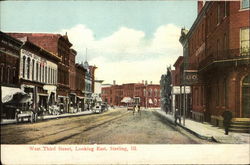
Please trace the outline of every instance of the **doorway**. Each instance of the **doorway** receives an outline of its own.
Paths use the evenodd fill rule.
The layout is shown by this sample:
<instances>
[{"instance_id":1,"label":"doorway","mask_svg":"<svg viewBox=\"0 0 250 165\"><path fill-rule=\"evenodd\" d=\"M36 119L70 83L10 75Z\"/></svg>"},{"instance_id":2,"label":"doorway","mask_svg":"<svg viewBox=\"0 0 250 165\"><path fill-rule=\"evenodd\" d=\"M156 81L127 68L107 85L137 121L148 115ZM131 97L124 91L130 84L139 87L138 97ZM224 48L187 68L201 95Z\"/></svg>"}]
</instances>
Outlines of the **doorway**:
<instances>
[{"instance_id":1,"label":"doorway","mask_svg":"<svg viewBox=\"0 0 250 165\"><path fill-rule=\"evenodd\" d=\"M245 118L250 118L250 74L249 74L243 79L242 84L242 117Z\"/></svg>"}]
</instances>

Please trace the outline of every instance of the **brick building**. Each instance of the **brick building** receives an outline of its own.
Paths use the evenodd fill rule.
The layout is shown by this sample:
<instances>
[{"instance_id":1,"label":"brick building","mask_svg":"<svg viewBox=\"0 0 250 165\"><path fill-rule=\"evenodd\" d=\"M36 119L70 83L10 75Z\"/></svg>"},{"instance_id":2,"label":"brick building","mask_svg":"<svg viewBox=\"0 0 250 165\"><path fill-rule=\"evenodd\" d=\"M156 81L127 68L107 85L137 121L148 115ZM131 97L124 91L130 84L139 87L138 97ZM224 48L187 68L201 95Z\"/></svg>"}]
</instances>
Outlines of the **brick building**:
<instances>
[{"instance_id":1,"label":"brick building","mask_svg":"<svg viewBox=\"0 0 250 165\"><path fill-rule=\"evenodd\" d=\"M20 57L19 52L22 45L22 42L0 31L0 87L1 85L0 92L0 107L1 119L6 118L14 118L15 112L15 110L7 107L5 105L3 108L2 100L5 96L5 93L1 93L3 92L13 90L19 90L20 88L19 75L19 69Z\"/></svg>"},{"instance_id":2,"label":"brick building","mask_svg":"<svg viewBox=\"0 0 250 165\"><path fill-rule=\"evenodd\" d=\"M198 15L194 23L186 36L186 40L188 44L188 51L187 55L188 65L183 69L197 71L198 80L190 84L192 87L192 116L195 120L212 122L215 125L221 125L222 118L221 116L224 111L228 109L232 112L235 121L240 120L246 120L250 118L250 71L249 26L249 1L245 0L240 1L232 1L206 2L204 5L202 1L198 1ZM187 80L187 75L182 74L183 77Z\"/></svg>"},{"instance_id":3,"label":"brick building","mask_svg":"<svg viewBox=\"0 0 250 165\"><path fill-rule=\"evenodd\" d=\"M85 94L84 96L85 84L85 77L86 69L80 64L75 64L75 88L76 100L75 100L77 108L77 111L84 111L85 109L84 105L84 101L85 99L84 100Z\"/></svg>"},{"instance_id":4,"label":"brick building","mask_svg":"<svg viewBox=\"0 0 250 165\"><path fill-rule=\"evenodd\" d=\"M69 112L69 100L68 93L70 93L69 82L69 63L70 59L69 58L71 53L70 48L72 45L68 39L67 34L62 36L63 35L58 34L38 33L7 33L16 38L28 37L30 42L31 42L54 54L60 58L61 58L61 60L58 64L58 79L57 94L58 98L57 101L60 106L62 111L65 112Z\"/></svg>"},{"instance_id":5,"label":"brick building","mask_svg":"<svg viewBox=\"0 0 250 165\"><path fill-rule=\"evenodd\" d=\"M131 83L119 85L118 85L114 84L107 87L102 87L102 100L106 102L111 105L115 106L126 105L126 104L121 102L123 98L127 97L132 98L139 98L141 107L160 107L160 85L152 84L135 83Z\"/></svg>"}]
</instances>

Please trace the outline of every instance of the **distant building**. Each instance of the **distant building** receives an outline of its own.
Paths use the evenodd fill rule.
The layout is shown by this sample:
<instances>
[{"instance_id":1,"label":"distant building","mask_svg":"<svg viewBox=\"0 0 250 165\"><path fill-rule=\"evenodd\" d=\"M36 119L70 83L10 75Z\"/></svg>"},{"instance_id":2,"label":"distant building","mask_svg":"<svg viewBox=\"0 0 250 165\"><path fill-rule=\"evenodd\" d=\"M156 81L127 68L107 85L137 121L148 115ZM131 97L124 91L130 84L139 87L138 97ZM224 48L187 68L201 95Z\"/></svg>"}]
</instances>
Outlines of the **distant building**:
<instances>
[{"instance_id":1,"label":"distant building","mask_svg":"<svg viewBox=\"0 0 250 165\"><path fill-rule=\"evenodd\" d=\"M102 100L106 102L111 105L117 106L126 105L126 103L122 102L123 99L127 97L132 99L136 98L140 101L140 105L144 107L160 107L160 85L156 84L152 84L134 83L130 83L126 84L118 85L114 84L110 86L108 86L102 87Z\"/></svg>"}]
</instances>

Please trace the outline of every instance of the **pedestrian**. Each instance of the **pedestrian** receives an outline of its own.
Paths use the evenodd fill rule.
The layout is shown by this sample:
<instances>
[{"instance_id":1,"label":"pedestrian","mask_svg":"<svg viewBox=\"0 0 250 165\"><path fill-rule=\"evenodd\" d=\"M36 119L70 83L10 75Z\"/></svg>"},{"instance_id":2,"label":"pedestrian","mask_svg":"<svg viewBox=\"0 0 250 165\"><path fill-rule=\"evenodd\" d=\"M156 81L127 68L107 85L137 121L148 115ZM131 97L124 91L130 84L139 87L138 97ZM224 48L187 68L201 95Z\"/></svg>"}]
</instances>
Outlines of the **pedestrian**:
<instances>
[{"instance_id":1,"label":"pedestrian","mask_svg":"<svg viewBox=\"0 0 250 165\"><path fill-rule=\"evenodd\" d=\"M178 119L180 124L181 124L181 120L180 113L178 109L177 108L174 115L175 119L175 125L177 125L177 121Z\"/></svg>"},{"instance_id":2,"label":"pedestrian","mask_svg":"<svg viewBox=\"0 0 250 165\"><path fill-rule=\"evenodd\" d=\"M224 111L222 115L223 119L223 124L225 131L225 135L228 135L229 131L229 128L231 123L232 117L232 112L228 110Z\"/></svg>"}]
</instances>

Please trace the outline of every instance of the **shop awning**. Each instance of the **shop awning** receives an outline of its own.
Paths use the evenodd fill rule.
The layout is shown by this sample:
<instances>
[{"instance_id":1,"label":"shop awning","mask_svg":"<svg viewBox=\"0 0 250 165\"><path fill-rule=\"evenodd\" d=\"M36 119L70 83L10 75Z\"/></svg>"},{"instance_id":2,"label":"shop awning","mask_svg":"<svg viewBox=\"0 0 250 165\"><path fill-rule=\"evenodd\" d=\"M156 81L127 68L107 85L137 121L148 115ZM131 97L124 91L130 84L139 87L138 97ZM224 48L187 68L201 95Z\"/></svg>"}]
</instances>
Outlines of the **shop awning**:
<instances>
[{"instance_id":1,"label":"shop awning","mask_svg":"<svg viewBox=\"0 0 250 165\"><path fill-rule=\"evenodd\" d=\"M125 97L120 101L124 103L128 103L132 102L133 99L129 97Z\"/></svg>"},{"instance_id":2,"label":"shop awning","mask_svg":"<svg viewBox=\"0 0 250 165\"><path fill-rule=\"evenodd\" d=\"M31 102L32 100L29 95L19 88L7 87L3 87L1 88L2 92L2 103L7 104L21 104Z\"/></svg>"},{"instance_id":3,"label":"shop awning","mask_svg":"<svg viewBox=\"0 0 250 165\"><path fill-rule=\"evenodd\" d=\"M27 95L24 91L19 88L7 87L1 87L2 93L2 99L1 97L2 103L6 103L9 102L13 99L14 95L23 95L23 96Z\"/></svg>"}]
</instances>

